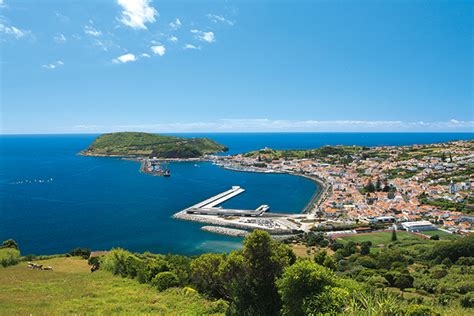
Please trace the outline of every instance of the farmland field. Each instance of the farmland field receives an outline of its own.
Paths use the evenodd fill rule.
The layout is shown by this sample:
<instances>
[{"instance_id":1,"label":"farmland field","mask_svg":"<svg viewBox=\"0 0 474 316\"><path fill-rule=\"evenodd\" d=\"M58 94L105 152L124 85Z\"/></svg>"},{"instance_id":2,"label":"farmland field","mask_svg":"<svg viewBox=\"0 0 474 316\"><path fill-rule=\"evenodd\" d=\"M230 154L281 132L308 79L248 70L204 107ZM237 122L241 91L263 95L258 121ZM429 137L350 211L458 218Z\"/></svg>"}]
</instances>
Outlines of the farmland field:
<instances>
[{"instance_id":1,"label":"farmland field","mask_svg":"<svg viewBox=\"0 0 474 316\"><path fill-rule=\"evenodd\" d=\"M391 242L392 232L377 232L373 233L366 233L348 236L340 237L339 236L338 240L344 242L352 241L356 243L360 243L364 241L371 241L373 246L384 245ZM422 239L421 237L405 232L401 231L397 231L397 240L402 242L407 241L417 241Z\"/></svg>"}]
</instances>

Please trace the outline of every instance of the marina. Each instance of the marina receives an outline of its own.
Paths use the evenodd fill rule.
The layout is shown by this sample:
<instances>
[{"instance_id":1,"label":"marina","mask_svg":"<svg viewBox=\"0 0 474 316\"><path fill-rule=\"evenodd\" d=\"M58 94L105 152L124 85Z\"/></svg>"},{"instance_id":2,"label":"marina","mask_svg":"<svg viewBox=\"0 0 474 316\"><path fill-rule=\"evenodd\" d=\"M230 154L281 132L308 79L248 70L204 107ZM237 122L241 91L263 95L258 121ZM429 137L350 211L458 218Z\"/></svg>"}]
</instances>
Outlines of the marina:
<instances>
[{"instance_id":1,"label":"marina","mask_svg":"<svg viewBox=\"0 0 474 316\"><path fill-rule=\"evenodd\" d=\"M275 235L288 234L296 233L301 231L301 226L294 220L302 214L273 213L269 212L270 206L265 204L261 205L254 210L232 209L222 208L219 205L246 191L239 186L233 186L232 188L189 207L175 214L174 218L216 225L221 226L218 228L211 228L212 226L206 226L206 231L218 231L223 234L235 235L236 229L242 231L249 231L257 229L265 230ZM230 227L234 229L226 229Z\"/></svg>"}]
</instances>

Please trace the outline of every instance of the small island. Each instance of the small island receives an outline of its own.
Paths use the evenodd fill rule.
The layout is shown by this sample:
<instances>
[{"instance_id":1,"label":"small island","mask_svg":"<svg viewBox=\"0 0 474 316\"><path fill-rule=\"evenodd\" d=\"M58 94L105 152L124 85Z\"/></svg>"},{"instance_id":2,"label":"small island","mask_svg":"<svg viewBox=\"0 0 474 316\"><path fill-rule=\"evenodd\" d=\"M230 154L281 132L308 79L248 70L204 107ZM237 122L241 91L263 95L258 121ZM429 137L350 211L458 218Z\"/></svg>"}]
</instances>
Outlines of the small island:
<instances>
[{"instance_id":1,"label":"small island","mask_svg":"<svg viewBox=\"0 0 474 316\"><path fill-rule=\"evenodd\" d=\"M228 151L227 147L212 140L207 138L187 138L139 132L117 132L113 133L104 134L96 138L92 144L86 149L80 152L81 155L88 156L104 156L127 157L154 157L164 159L199 158L205 155Z\"/></svg>"}]
</instances>

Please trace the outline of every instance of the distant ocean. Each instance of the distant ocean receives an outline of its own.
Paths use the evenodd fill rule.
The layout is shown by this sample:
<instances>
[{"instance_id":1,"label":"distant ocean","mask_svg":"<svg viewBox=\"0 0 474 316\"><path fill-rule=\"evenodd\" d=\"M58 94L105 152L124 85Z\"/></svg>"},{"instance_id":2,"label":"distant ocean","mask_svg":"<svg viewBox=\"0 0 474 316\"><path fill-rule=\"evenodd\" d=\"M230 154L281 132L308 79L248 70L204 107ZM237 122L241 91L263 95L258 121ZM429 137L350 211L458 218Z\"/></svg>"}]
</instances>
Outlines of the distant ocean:
<instances>
[{"instance_id":1,"label":"distant ocean","mask_svg":"<svg viewBox=\"0 0 474 316\"><path fill-rule=\"evenodd\" d=\"M76 247L87 247L98 251L120 246L133 251L170 252L192 255L204 252L222 252L240 247L242 239L212 234L200 230L201 224L175 220L171 218L172 214L190 205L227 189L233 185L239 185L246 189L245 193L227 202L224 206L244 208L255 208L262 204L269 204L273 212L298 212L304 208L317 188L315 183L305 178L287 175L244 173L225 170L208 163L173 163L169 165L172 174L170 178L156 177L139 173L139 163L113 158L84 157L75 155L90 144L97 135L2 135L0 139L0 240L11 238L18 241L23 254L49 254L66 252ZM316 148L325 145L399 145L422 144L474 138L474 133L277 133L211 134L175 134L187 137L209 137L229 147L228 155L268 147L278 149Z\"/></svg>"}]
</instances>

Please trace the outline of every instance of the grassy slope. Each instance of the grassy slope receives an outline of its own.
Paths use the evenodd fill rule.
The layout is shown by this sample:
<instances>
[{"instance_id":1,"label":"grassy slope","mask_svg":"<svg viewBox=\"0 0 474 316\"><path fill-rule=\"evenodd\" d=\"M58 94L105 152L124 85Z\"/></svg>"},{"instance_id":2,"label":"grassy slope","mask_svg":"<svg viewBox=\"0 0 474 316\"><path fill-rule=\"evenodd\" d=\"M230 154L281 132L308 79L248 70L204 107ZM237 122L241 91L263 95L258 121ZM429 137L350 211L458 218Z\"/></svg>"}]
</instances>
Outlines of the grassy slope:
<instances>
[{"instance_id":1,"label":"grassy slope","mask_svg":"<svg viewBox=\"0 0 474 316\"><path fill-rule=\"evenodd\" d=\"M147 285L140 284L133 280L114 276L104 271L90 272L86 260L74 257L68 258L56 258L37 262L46 265L51 265L55 271L41 271L28 269L25 263L6 268L0 268L0 315L19 314L47 314L94 313L107 314L119 312L125 313L194 314L213 313L216 309L216 304L202 298L196 293L184 294L183 289L171 289L161 293Z\"/></svg>"},{"instance_id":2,"label":"grassy slope","mask_svg":"<svg viewBox=\"0 0 474 316\"><path fill-rule=\"evenodd\" d=\"M392 234L391 232L377 232L375 233L359 234L350 236L340 237L339 239L343 241L352 241L358 243L365 241L371 241L374 247L383 244L387 244L391 242L391 238ZM397 239L402 242L407 241L414 241L419 240L422 238L415 235L404 232L397 232Z\"/></svg>"},{"instance_id":3,"label":"grassy slope","mask_svg":"<svg viewBox=\"0 0 474 316\"><path fill-rule=\"evenodd\" d=\"M147 156L154 152L160 157L170 157L174 155L188 155L199 156L205 154L219 152L227 150L226 147L212 140L205 138L183 138L172 136L166 136L147 133L133 132L120 132L105 134L100 136L82 153L90 155L128 155Z\"/></svg>"}]
</instances>

